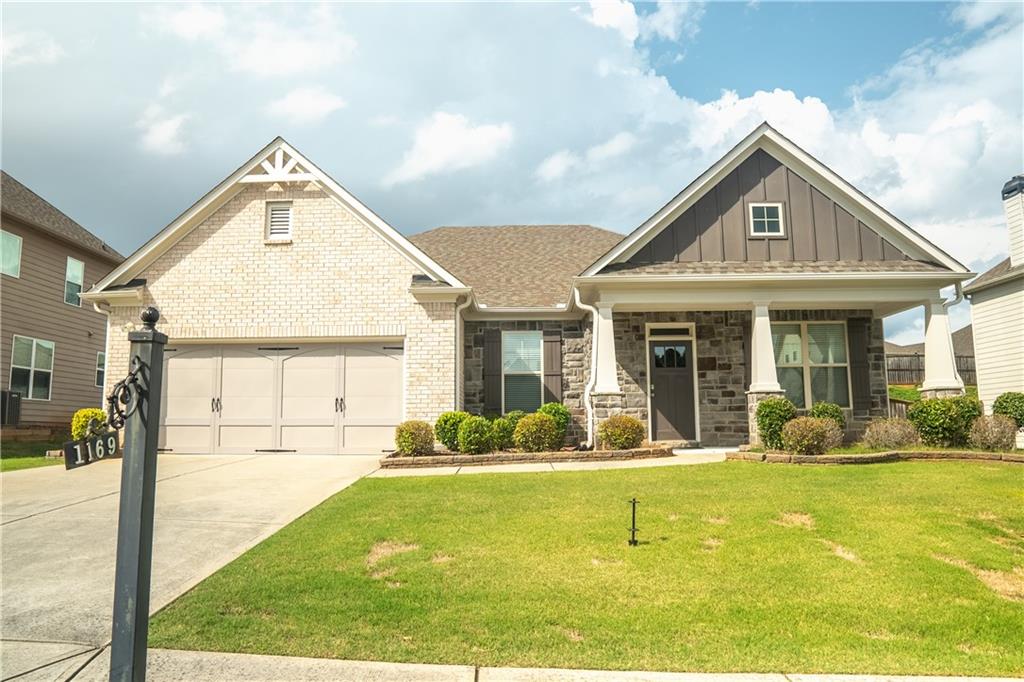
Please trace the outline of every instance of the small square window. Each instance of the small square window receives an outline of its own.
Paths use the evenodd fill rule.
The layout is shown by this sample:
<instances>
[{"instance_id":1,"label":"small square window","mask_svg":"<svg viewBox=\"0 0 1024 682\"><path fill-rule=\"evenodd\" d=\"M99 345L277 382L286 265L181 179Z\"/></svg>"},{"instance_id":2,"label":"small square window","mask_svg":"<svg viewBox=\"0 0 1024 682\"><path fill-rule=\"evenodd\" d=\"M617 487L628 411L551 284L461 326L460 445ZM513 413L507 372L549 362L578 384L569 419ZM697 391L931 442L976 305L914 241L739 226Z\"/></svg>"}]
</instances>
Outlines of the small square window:
<instances>
[{"instance_id":1,"label":"small square window","mask_svg":"<svg viewBox=\"0 0 1024 682\"><path fill-rule=\"evenodd\" d=\"M766 236L784 236L784 231L781 204L777 203L767 204L750 204L750 235L755 237Z\"/></svg>"},{"instance_id":2,"label":"small square window","mask_svg":"<svg viewBox=\"0 0 1024 682\"><path fill-rule=\"evenodd\" d=\"M266 239L270 241L287 241L292 239L292 202L267 202L267 216Z\"/></svg>"}]
</instances>

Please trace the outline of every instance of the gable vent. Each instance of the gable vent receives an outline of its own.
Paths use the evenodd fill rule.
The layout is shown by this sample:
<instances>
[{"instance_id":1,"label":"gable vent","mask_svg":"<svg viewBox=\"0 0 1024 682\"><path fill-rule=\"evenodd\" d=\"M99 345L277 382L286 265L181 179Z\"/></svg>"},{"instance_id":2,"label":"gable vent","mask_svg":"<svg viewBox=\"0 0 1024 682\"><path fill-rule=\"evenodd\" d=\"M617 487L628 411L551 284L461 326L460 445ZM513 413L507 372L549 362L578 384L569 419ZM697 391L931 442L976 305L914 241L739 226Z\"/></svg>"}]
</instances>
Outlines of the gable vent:
<instances>
[{"instance_id":1,"label":"gable vent","mask_svg":"<svg viewBox=\"0 0 1024 682\"><path fill-rule=\"evenodd\" d=\"M292 236L292 204L289 202L271 202L267 204L267 238L271 240L289 240Z\"/></svg>"}]
</instances>

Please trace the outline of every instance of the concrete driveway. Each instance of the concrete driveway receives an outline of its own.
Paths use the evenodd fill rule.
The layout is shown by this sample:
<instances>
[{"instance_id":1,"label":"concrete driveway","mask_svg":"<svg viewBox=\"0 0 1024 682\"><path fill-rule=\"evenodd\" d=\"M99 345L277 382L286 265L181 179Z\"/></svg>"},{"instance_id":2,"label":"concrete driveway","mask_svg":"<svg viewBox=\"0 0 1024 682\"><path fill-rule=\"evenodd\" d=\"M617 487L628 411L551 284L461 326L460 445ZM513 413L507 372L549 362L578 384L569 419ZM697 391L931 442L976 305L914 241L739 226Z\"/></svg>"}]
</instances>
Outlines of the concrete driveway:
<instances>
[{"instance_id":1,"label":"concrete driveway","mask_svg":"<svg viewBox=\"0 0 1024 682\"><path fill-rule=\"evenodd\" d=\"M120 473L120 460L109 460L71 471L56 466L0 474L2 575L0 579L0 679L64 679L84 664L110 637ZM151 606L157 610L237 556L338 491L376 469L379 455L311 456L287 455L227 456L164 455L159 457Z\"/></svg>"}]
</instances>

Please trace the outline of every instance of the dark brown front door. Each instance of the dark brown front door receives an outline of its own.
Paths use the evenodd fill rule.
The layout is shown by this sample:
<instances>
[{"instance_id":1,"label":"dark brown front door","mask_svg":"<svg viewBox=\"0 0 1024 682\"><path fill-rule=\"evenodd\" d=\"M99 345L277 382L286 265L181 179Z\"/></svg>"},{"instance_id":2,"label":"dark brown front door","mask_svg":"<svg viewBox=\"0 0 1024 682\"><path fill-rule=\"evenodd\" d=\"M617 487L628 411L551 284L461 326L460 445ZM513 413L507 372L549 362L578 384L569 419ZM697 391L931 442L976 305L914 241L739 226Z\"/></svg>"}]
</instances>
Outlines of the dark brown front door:
<instances>
[{"instance_id":1,"label":"dark brown front door","mask_svg":"<svg viewBox=\"0 0 1024 682\"><path fill-rule=\"evenodd\" d=\"M694 409L694 369L692 340L658 340L649 342L650 370L650 386L652 433L654 440L696 440Z\"/></svg>"}]
</instances>

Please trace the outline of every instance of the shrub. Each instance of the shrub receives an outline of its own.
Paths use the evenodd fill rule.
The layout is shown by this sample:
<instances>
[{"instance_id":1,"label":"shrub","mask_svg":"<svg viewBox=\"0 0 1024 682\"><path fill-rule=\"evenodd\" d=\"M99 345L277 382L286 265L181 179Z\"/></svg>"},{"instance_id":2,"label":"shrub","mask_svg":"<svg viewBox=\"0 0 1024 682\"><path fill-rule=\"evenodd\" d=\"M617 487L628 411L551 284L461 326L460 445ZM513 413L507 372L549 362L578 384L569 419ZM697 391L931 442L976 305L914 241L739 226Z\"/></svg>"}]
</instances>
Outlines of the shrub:
<instances>
[{"instance_id":1,"label":"shrub","mask_svg":"<svg viewBox=\"0 0 1024 682\"><path fill-rule=\"evenodd\" d=\"M834 419L826 417L799 417L786 422L783 426L781 436L783 446L786 451L795 455L820 455L825 453L829 450L840 446L842 442L843 432Z\"/></svg>"},{"instance_id":2,"label":"shrub","mask_svg":"<svg viewBox=\"0 0 1024 682\"><path fill-rule=\"evenodd\" d=\"M412 456L429 454L433 452L434 446L434 431L430 424L424 421L416 420L411 420L400 423L395 429L395 442L396 450L399 454Z\"/></svg>"},{"instance_id":3,"label":"shrub","mask_svg":"<svg viewBox=\"0 0 1024 682\"><path fill-rule=\"evenodd\" d=\"M571 414L566 406L559 402L550 402L543 405L538 409L538 413L547 414L554 418L561 434L563 439L565 438L571 418Z\"/></svg>"},{"instance_id":4,"label":"shrub","mask_svg":"<svg viewBox=\"0 0 1024 682\"><path fill-rule=\"evenodd\" d=\"M765 447L778 450L782 448L782 429L785 424L796 417L797 411L795 405L788 399L781 397L770 397L758 403L755 414L758 431L761 440Z\"/></svg>"},{"instance_id":5,"label":"shrub","mask_svg":"<svg viewBox=\"0 0 1024 682\"><path fill-rule=\"evenodd\" d=\"M440 414L435 425L435 432L439 441L444 444L447 449L454 451L458 449L458 434L459 428L463 420L470 416L468 413L461 411L451 411Z\"/></svg>"},{"instance_id":6,"label":"shrub","mask_svg":"<svg viewBox=\"0 0 1024 682\"><path fill-rule=\"evenodd\" d=\"M106 423L106 413L101 408L83 408L74 413L71 424L71 436L72 440L80 440L86 437L90 420L95 419L100 423L101 427Z\"/></svg>"},{"instance_id":7,"label":"shrub","mask_svg":"<svg viewBox=\"0 0 1024 682\"><path fill-rule=\"evenodd\" d=\"M514 446L514 442L513 438L516 424L507 417L500 417L491 422L494 440L494 448L502 450L507 450Z\"/></svg>"},{"instance_id":8,"label":"shrub","mask_svg":"<svg viewBox=\"0 0 1024 682\"><path fill-rule=\"evenodd\" d=\"M982 412L980 403L977 399L964 396L959 397L924 399L911 406L908 411L908 417L917 430L923 442L930 445L947 446L959 446L966 443L972 423Z\"/></svg>"},{"instance_id":9,"label":"shrub","mask_svg":"<svg viewBox=\"0 0 1024 682\"><path fill-rule=\"evenodd\" d=\"M1012 419L1015 423L1018 429L1024 428L1024 393L1018 392L1007 392L998 396L993 404L993 414L1006 416Z\"/></svg>"},{"instance_id":10,"label":"shrub","mask_svg":"<svg viewBox=\"0 0 1024 682\"><path fill-rule=\"evenodd\" d=\"M561 446L563 439L555 419L548 414L534 413L522 417L515 426L513 438L516 447L525 452L541 452L558 450Z\"/></svg>"},{"instance_id":11,"label":"shrub","mask_svg":"<svg viewBox=\"0 0 1024 682\"><path fill-rule=\"evenodd\" d=\"M522 417L526 416L527 413L521 410L514 410L504 415L504 418L510 421L514 428Z\"/></svg>"},{"instance_id":12,"label":"shrub","mask_svg":"<svg viewBox=\"0 0 1024 682\"><path fill-rule=\"evenodd\" d=\"M846 426L845 417L843 410L839 405L828 402L818 402L813 405L808 415L817 418L825 418L832 419L838 424L840 429L844 430Z\"/></svg>"},{"instance_id":13,"label":"shrub","mask_svg":"<svg viewBox=\"0 0 1024 682\"><path fill-rule=\"evenodd\" d=\"M1017 429L1016 422L1008 416L1001 414L995 414L991 416L981 416L974 420L969 433L969 443L972 447L984 450L999 450L1006 451L1014 449Z\"/></svg>"},{"instance_id":14,"label":"shrub","mask_svg":"<svg viewBox=\"0 0 1024 682\"><path fill-rule=\"evenodd\" d=\"M614 450L623 450L639 447L643 441L646 429L644 423L629 415L613 415L602 422L598 429L599 440L601 447Z\"/></svg>"},{"instance_id":15,"label":"shrub","mask_svg":"<svg viewBox=\"0 0 1024 682\"><path fill-rule=\"evenodd\" d=\"M493 451L494 443L494 434L492 424L485 418L481 416L469 416L461 421L458 430L458 446L459 452L470 454L480 454Z\"/></svg>"},{"instance_id":16,"label":"shrub","mask_svg":"<svg viewBox=\"0 0 1024 682\"><path fill-rule=\"evenodd\" d=\"M916 444L919 440L919 435L913 424L907 418L896 417L892 418L881 418L872 420L868 425L863 437L862 442L866 445L873 448L898 448Z\"/></svg>"}]
</instances>

